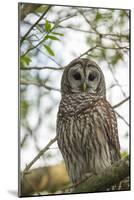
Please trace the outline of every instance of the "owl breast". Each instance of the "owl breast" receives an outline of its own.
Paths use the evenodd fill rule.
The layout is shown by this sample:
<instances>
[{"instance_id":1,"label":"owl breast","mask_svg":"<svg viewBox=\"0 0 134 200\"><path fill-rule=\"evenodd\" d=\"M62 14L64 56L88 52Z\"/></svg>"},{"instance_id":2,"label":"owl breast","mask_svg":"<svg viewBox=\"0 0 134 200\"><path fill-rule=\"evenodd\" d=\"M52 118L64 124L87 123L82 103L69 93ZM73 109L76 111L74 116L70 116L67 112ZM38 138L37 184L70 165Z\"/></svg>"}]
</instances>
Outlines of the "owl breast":
<instances>
[{"instance_id":1,"label":"owl breast","mask_svg":"<svg viewBox=\"0 0 134 200\"><path fill-rule=\"evenodd\" d=\"M62 100L60 106L57 123L57 129L58 145L62 153L63 157L65 161L66 167L72 182L75 183L79 181L85 173L98 173L102 170L111 165L114 159L116 159L116 155L115 148L109 145L109 141L107 133L107 127L111 127L110 126L109 122L105 120L106 116L105 112L107 112L106 109L102 109L103 98L99 97L93 97L88 95L86 96L80 95L72 97L66 95ZM109 131L112 131L112 129L109 128Z\"/></svg>"}]
</instances>

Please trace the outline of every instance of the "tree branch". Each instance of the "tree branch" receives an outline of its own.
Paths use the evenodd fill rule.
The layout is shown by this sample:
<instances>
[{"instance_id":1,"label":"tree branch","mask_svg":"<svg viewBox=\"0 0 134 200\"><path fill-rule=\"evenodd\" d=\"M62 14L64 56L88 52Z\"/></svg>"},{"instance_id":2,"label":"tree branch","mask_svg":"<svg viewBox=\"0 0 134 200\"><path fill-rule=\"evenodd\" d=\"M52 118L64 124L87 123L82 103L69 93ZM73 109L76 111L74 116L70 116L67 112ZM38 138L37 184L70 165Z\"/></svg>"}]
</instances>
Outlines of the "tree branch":
<instances>
[{"instance_id":1,"label":"tree branch","mask_svg":"<svg viewBox=\"0 0 134 200\"><path fill-rule=\"evenodd\" d=\"M38 159L46 152L53 143L57 140L57 136L54 138L41 150L35 157L26 167L23 172L23 174L27 173L27 172Z\"/></svg>"},{"instance_id":2,"label":"tree branch","mask_svg":"<svg viewBox=\"0 0 134 200\"><path fill-rule=\"evenodd\" d=\"M124 97L126 97L126 95L121 86L119 83L119 82L114 73L113 68L112 68L110 63L108 63L108 68L110 71L112 75L115 82L120 89Z\"/></svg>"},{"instance_id":3,"label":"tree branch","mask_svg":"<svg viewBox=\"0 0 134 200\"><path fill-rule=\"evenodd\" d=\"M97 48L97 45L95 45L95 46L90 48L79 56L78 58L81 58L82 57L96 48Z\"/></svg>"},{"instance_id":4,"label":"tree branch","mask_svg":"<svg viewBox=\"0 0 134 200\"><path fill-rule=\"evenodd\" d=\"M61 91L59 89L48 86L42 82L33 81L31 80L29 81L25 80L21 80L20 83L22 85L34 85L39 87L43 87L48 90L49 90L59 91L57 92Z\"/></svg>"},{"instance_id":5,"label":"tree branch","mask_svg":"<svg viewBox=\"0 0 134 200\"><path fill-rule=\"evenodd\" d=\"M120 119L123 120L126 125L129 126L129 124L125 119L124 117L120 115L116 110L115 112Z\"/></svg>"},{"instance_id":6,"label":"tree branch","mask_svg":"<svg viewBox=\"0 0 134 200\"><path fill-rule=\"evenodd\" d=\"M43 70L47 69L52 70L63 70L65 68L63 67L58 67L58 68L46 66L44 67L26 67L28 68L24 67L19 68L22 70Z\"/></svg>"},{"instance_id":7,"label":"tree branch","mask_svg":"<svg viewBox=\"0 0 134 200\"><path fill-rule=\"evenodd\" d=\"M104 186L106 189L109 185L113 184L113 182L117 184L117 181L122 180L121 182L124 182L124 177L127 177L129 174L129 161L128 157L122 160L110 167L104 170L101 174L97 175L95 175L80 183L74 186L69 186L70 184L70 180L68 176L64 162L62 162L58 164L50 166L46 166L33 169L28 172L30 173L25 173L25 175L21 180L21 195L23 196L27 196L33 193L34 192L38 193L44 191L45 195L45 191L53 193L55 191L60 191L60 193L72 193L71 189L76 190L72 192L77 193L76 189L80 188L82 184L86 185L88 181L93 189L92 184L96 187L95 184L96 184L100 191L104 190ZM127 184L123 189L122 184L120 188L118 189L120 190L128 190L129 188L129 184ZM90 189L92 193L93 192L96 192L94 188L94 191ZM101 188L98 187L101 185ZM89 182L92 181L93 179L93 182ZM108 184L105 183L108 182ZM125 175L124 173L125 170ZM105 179L106 176L106 181ZM112 176L112 181L111 179ZM79 191L82 192L84 191Z\"/></svg>"},{"instance_id":8,"label":"tree branch","mask_svg":"<svg viewBox=\"0 0 134 200\"><path fill-rule=\"evenodd\" d=\"M23 42L29 34L33 29L43 18L51 7L52 6L47 6L46 10L45 11L39 18L31 27L22 38L20 43L22 44Z\"/></svg>"},{"instance_id":9,"label":"tree branch","mask_svg":"<svg viewBox=\"0 0 134 200\"><path fill-rule=\"evenodd\" d=\"M87 30L83 30L79 28L70 26L64 26L60 25L57 27L65 29L70 29L76 31L85 33L89 34L93 34L100 35L103 37L112 37L113 39L113 37L118 39L121 38L127 38L128 36L128 35L124 33L125 34L121 33L104 33L98 32L100 33L96 32L95 32Z\"/></svg>"},{"instance_id":10,"label":"tree branch","mask_svg":"<svg viewBox=\"0 0 134 200\"><path fill-rule=\"evenodd\" d=\"M117 104L113 106L114 109L120 106L124 103L130 99L130 97L128 97L126 98Z\"/></svg>"},{"instance_id":11,"label":"tree branch","mask_svg":"<svg viewBox=\"0 0 134 200\"><path fill-rule=\"evenodd\" d=\"M121 181L126 178L130 175L129 161L129 157L127 156L126 158L121 160L117 162L111 166L105 169L104 171L97 175L93 175L93 176L87 179L83 182L82 182L77 186L76 187L73 191L73 193L88 192L93 192L106 191L107 188L109 188L114 185L119 183ZM129 191L129 188L128 189Z\"/></svg>"},{"instance_id":12,"label":"tree branch","mask_svg":"<svg viewBox=\"0 0 134 200\"><path fill-rule=\"evenodd\" d=\"M122 49L127 49L128 51L129 47L125 46L116 47L108 46L104 46L100 45L102 46L98 45L94 45L96 46L90 48L79 56L78 58L80 58L84 56L95 49L100 49L98 48L103 49L111 49L115 50Z\"/></svg>"}]
</instances>

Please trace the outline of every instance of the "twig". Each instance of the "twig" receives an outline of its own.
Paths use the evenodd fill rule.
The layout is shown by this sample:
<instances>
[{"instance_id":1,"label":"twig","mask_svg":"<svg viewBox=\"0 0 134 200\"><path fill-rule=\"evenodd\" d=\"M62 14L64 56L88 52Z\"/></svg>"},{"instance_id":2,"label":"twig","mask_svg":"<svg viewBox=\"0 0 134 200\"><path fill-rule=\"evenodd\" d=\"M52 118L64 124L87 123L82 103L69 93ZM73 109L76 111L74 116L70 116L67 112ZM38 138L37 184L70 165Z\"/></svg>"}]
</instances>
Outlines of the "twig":
<instances>
[{"instance_id":1,"label":"twig","mask_svg":"<svg viewBox=\"0 0 134 200\"><path fill-rule=\"evenodd\" d=\"M130 97L128 97L126 98L117 104L113 106L114 109L120 106L124 103L130 99Z\"/></svg>"},{"instance_id":2,"label":"twig","mask_svg":"<svg viewBox=\"0 0 134 200\"><path fill-rule=\"evenodd\" d=\"M89 20L85 15L83 11L79 9L77 9L80 14L82 15L85 20L90 26L94 32L96 34L100 36L101 38L104 37L110 36L115 37L119 37L120 39L120 34L115 34L113 33L114 34L108 33L104 34L106 33L100 33L97 29L97 25L96 27L94 23L90 23L92 22L90 21ZM124 48L128 50L130 48L126 47L119 47L119 49L124 49ZM126 38L128 36L124 34L121 36ZM105 48L107 47L102 47Z\"/></svg>"},{"instance_id":3,"label":"twig","mask_svg":"<svg viewBox=\"0 0 134 200\"><path fill-rule=\"evenodd\" d=\"M121 86L119 83L119 82L115 76L115 75L111 66L109 62L108 65L108 67L112 75L114 80L117 84L117 85L120 89L124 97L126 97L126 95Z\"/></svg>"},{"instance_id":4,"label":"twig","mask_svg":"<svg viewBox=\"0 0 134 200\"><path fill-rule=\"evenodd\" d=\"M128 122L126 121L124 117L120 115L116 110L115 112L119 118L123 120L126 125L129 126Z\"/></svg>"},{"instance_id":5,"label":"twig","mask_svg":"<svg viewBox=\"0 0 134 200\"><path fill-rule=\"evenodd\" d=\"M126 38L129 36L127 34L113 33L99 33L87 30L83 30L76 27L68 26L64 26L60 25L57 27L67 29L72 29L72 30L81 32L89 34L94 34L101 35L103 37L108 37L106 36L111 37L122 38Z\"/></svg>"},{"instance_id":6,"label":"twig","mask_svg":"<svg viewBox=\"0 0 134 200\"><path fill-rule=\"evenodd\" d=\"M59 92L60 90L59 89L48 86L45 84L41 82L33 81L29 80L31 81L21 80L20 83L22 85L34 85L39 87L43 87L48 90L52 90L57 91Z\"/></svg>"},{"instance_id":7,"label":"twig","mask_svg":"<svg viewBox=\"0 0 134 200\"><path fill-rule=\"evenodd\" d=\"M68 16L65 18L59 21L57 20L54 25L52 29L51 28L50 32L46 33L46 36L50 34L54 29L58 27L58 24L62 23L63 21L67 20L71 17L76 16L74 15L72 16ZM36 46L32 45L33 46L28 49L27 50L23 55L24 56L29 53L29 52L33 50L39 46L44 42L44 36L42 40L39 41L41 42L39 42L35 45Z\"/></svg>"},{"instance_id":8,"label":"twig","mask_svg":"<svg viewBox=\"0 0 134 200\"><path fill-rule=\"evenodd\" d=\"M21 147L22 148L26 140L29 135L27 134L25 134L20 145Z\"/></svg>"},{"instance_id":9,"label":"twig","mask_svg":"<svg viewBox=\"0 0 134 200\"><path fill-rule=\"evenodd\" d=\"M77 58L79 58L83 57L85 55L96 48L98 46L96 45L93 47L92 47L86 51Z\"/></svg>"},{"instance_id":10,"label":"twig","mask_svg":"<svg viewBox=\"0 0 134 200\"><path fill-rule=\"evenodd\" d=\"M96 33L99 35L101 34L99 33L96 26L89 21L83 12L79 9L77 9L78 11L83 17L88 24L94 31Z\"/></svg>"},{"instance_id":11,"label":"twig","mask_svg":"<svg viewBox=\"0 0 134 200\"><path fill-rule=\"evenodd\" d=\"M26 173L27 173L27 172L38 159L46 152L53 143L57 140L57 136L54 138L41 150L35 157L26 167L23 172L23 174Z\"/></svg>"},{"instance_id":12,"label":"twig","mask_svg":"<svg viewBox=\"0 0 134 200\"><path fill-rule=\"evenodd\" d=\"M44 36L43 39L39 40L41 41L39 42L35 45L30 44L33 46L28 49L27 50L22 56L24 56L30 52L31 51L37 48L38 49L37 47L41 45L44 41ZM58 25L53 26L53 28L49 31L51 32L47 32L45 36L49 35L56 27Z\"/></svg>"},{"instance_id":13,"label":"twig","mask_svg":"<svg viewBox=\"0 0 134 200\"><path fill-rule=\"evenodd\" d=\"M76 16L77 16L77 12L73 13L72 15L68 14L67 16L60 20L59 19L59 24L67 20Z\"/></svg>"},{"instance_id":14,"label":"twig","mask_svg":"<svg viewBox=\"0 0 134 200\"><path fill-rule=\"evenodd\" d=\"M22 43L33 29L42 19L46 14L51 7L52 6L47 6L47 9L45 11L40 17L30 28L22 38L20 43L22 44Z\"/></svg>"},{"instance_id":15,"label":"twig","mask_svg":"<svg viewBox=\"0 0 134 200\"><path fill-rule=\"evenodd\" d=\"M70 29L74 31L77 31L89 34L97 34L97 33L87 30L83 30L76 27L68 26L64 26L60 25L57 27L65 29Z\"/></svg>"},{"instance_id":16,"label":"twig","mask_svg":"<svg viewBox=\"0 0 134 200\"><path fill-rule=\"evenodd\" d=\"M110 49L118 50L119 49L128 49L126 50L130 49L126 46L118 47L106 46L94 45L96 46L92 47L86 51L77 58L79 58L84 56L95 49L99 48Z\"/></svg>"},{"instance_id":17,"label":"twig","mask_svg":"<svg viewBox=\"0 0 134 200\"><path fill-rule=\"evenodd\" d=\"M98 45L97 44L97 48L110 49L116 50L120 49L124 49L129 50L129 47L127 46L120 46L116 47L108 46L104 46L100 45L102 46Z\"/></svg>"},{"instance_id":18,"label":"twig","mask_svg":"<svg viewBox=\"0 0 134 200\"><path fill-rule=\"evenodd\" d=\"M62 68L63 66L52 57L46 54L39 48L36 49L40 52L40 53L48 58L56 64L57 66Z\"/></svg>"},{"instance_id":19,"label":"twig","mask_svg":"<svg viewBox=\"0 0 134 200\"><path fill-rule=\"evenodd\" d=\"M47 69L52 70L63 70L64 68L65 67L60 67L58 68L46 66L44 67L22 67L19 69L24 70L43 70Z\"/></svg>"}]
</instances>

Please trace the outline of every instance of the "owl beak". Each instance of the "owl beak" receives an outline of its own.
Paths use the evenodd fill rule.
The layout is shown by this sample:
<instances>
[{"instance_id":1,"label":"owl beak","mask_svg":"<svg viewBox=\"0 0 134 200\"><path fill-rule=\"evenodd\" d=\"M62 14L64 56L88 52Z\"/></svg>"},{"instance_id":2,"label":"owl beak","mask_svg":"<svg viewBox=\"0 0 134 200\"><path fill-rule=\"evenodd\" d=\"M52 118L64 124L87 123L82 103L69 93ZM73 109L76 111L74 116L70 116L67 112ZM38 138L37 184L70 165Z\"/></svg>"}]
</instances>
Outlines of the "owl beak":
<instances>
[{"instance_id":1,"label":"owl beak","mask_svg":"<svg viewBox=\"0 0 134 200\"><path fill-rule=\"evenodd\" d=\"M83 93L84 91L85 93L87 89L87 85L85 81L82 86Z\"/></svg>"}]
</instances>

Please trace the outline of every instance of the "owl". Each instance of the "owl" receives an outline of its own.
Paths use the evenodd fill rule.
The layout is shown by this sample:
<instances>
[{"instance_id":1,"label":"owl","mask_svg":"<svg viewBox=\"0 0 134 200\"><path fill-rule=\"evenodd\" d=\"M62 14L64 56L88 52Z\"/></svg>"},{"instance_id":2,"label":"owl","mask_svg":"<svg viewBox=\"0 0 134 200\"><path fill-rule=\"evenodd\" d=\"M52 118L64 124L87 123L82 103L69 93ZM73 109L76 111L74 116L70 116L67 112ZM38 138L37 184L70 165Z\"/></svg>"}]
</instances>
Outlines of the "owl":
<instances>
[{"instance_id":1,"label":"owl","mask_svg":"<svg viewBox=\"0 0 134 200\"><path fill-rule=\"evenodd\" d=\"M76 184L81 181L86 174L97 174L114 163L120 159L120 147L118 135L117 123L115 113L109 102L106 99L106 90L105 79L103 73L101 69L95 62L85 58L80 58L72 61L69 65L65 67L62 78L61 83L61 92L62 98L61 100L57 117L57 139L58 145L64 159L67 171L69 175L70 179L73 184Z\"/></svg>"}]
</instances>

